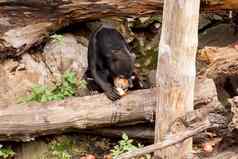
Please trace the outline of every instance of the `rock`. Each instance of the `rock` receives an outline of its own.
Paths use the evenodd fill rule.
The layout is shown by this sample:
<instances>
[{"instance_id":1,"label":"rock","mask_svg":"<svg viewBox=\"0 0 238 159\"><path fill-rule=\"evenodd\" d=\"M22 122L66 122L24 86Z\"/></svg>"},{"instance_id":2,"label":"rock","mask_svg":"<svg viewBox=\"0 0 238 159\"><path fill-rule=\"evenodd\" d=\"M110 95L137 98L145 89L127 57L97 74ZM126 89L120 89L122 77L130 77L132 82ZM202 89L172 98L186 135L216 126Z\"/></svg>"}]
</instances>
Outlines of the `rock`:
<instances>
[{"instance_id":1,"label":"rock","mask_svg":"<svg viewBox=\"0 0 238 159\"><path fill-rule=\"evenodd\" d=\"M33 59L31 55L27 54L24 54L21 60L17 61L13 60L14 59L7 60L1 63L0 66L0 82L2 83L0 86L0 101L6 103L4 104L11 103L15 103L22 97L26 96L27 94L31 89L33 85L40 84L46 84L48 81L48 74L50 73L43 62L41 61L36 61L36 59Z\"/></svg>"},{"instance_id":2,"label":"rock","mask_svg":"<svg viewBox=\"0 0 238 159\"><path fill-rule=\"evenodd\" d=\"M64 72L68 70L73 71L77 74L78 81L81 80L87 67L87 47L80 44L73 35L67 34L63 36L62 41L53 39L49 41L46 45L44 49L44 54L36 53L33 55L27 54L27 53L21 56L21 59L17 60L11 59L6 60L0 63L0 102L4 103L5 105L15 103L20 99L28 94L33 86L37 84L49 86L49 87L53 85L60 80Z\"/></svg>"},{"instance_id":3,"label":"rock","mask_svg":"<svg viewBox=\"0 0 238 159\"><path fill-rule=\"evenodd\" d=\"M211 23L211 22L206 15L202 14L199 16L199 30L203 29L205 27L209 24Z\"/></svg>"},{"instance_id":4,"label":"rock","mask_svg":"<svg viewBox=\"0 0 238 159\"><path fill-rule=\"evenodd\" d=\"M76 73L79 80L81 80L87 68L88 63L87 60L87 47L83 46L82 44L78 43L76 38L71 34L66 34L61 36L60 39L55 38L48 42L44 48L44 53L45 63L47 67L50 71L52 75L54 80L56 81L60 80L65 71L72 71Z\"/></svg>"},{"instance_id":5,"label":"rock","mask_svg":"<svg viewBox=\"0 0 238 159\"><path fill-rule=\"evenodd\" d=\"M238 35L234 34L234 30L231 26L230 24L219 24L219 25L212 27L203 32L204 33L199 34L199 48L203 48L206 46L215 46L219 47L226 46L237 41L237 36Z\"/></svg>"}]
</instances>

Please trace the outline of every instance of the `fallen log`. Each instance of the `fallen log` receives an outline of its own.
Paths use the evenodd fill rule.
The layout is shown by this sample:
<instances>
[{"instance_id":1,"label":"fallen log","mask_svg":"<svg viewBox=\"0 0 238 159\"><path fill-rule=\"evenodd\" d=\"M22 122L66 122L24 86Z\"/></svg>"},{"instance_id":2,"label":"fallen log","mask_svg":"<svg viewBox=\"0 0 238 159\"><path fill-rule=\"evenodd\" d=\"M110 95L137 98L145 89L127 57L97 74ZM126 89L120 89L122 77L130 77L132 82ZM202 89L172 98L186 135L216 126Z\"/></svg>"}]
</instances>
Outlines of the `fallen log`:
<instances>
[{"instance_id":1,"label":"fallen log","mask_svg":"<svg viewBox=\"0 0 238 159\"><path fill-rule=\"evenodd\" d=\"M121 126L96 129L80 130L80 132L89 134L105 136L106 137L113 137L113 138L117 137L121 137L123 133L126 133L129 137L134 138L146 139L150 141L154 141L154 129L152 126L148 126L148 123L141 123L143 124L138 124L132 127L131 126L119 127ZM195 122L199 122L200 121L204 118L208 116L208 118L213 119L212 123L218 123L219 127L227 128L228 126L229 120L225 117L223 117L219 114L214 113L210 114L209 113L214 111L215 109L216 111L215 107L211 106L207 106L207 107L200 108L186 114L185 116L177 118L174 122L170 129L172 130L175 125L176 127L176 124L180 124L181 120L185 125L189 126L194 125ZM199 138L199 136L197 136L197 141ZM219 133L219 130L215 132ZM217 115L218 117L214 116Z\"/></svg>"},{"instance_id":2,"label":"fallen log","mask_svg":"<svg viewBox=\"0 0 238 159\"><path fill-rule=\"evenodd\" d=\"M10 105L0 104L0 141L5 140L14 140L18 141L21 140L26 141L34 139L34 137L51 134L59 133L67 131L72 128L81 129L97 128L128 123L136 123L153 120L155 105L156 101L155 94L156 88L154 89L142 90L129 92L129 95L116 102L112 102L106 98L103 94L92 96L69 98L63 101L58 101L46 103L37 103ZM217 108L220 104L217 98L215 85L211 79L202 79L197 80L196 92L201 92L200 89L204 89L203 85L210 85L209 93L199 93L195 97L195 103L200 107L212 105L212 109ZM189 115L189 119L195 120L196 116Z\"/></svg>"},{"instance_id":3,"label":"fallen log","mask_svg":"<svg viewBox=\"0 0 238 159\"><path fill-rule=\"evenodd\" d=\"M84 129L89 128L93 128L114 125L127 122L136 122L145 121L145 119L152 118L155 101L154 91L148 90L142 90L130 93L127 97L116 102L112 102L103 95L88 96L75 98L69 98L63 101L59 101L46 103L36 103L5 106L1 104L0 117L0 140L20 140L27 141L32 139L36 136L57 133L65 131L70 128Z\"/></svg>"},{"instance_id":4,"label":"fallen log","mask_svg":"<svg viewBox=\"0 0 238 159\"><path fill-rule=\"evenodd\" d=\"M63 27L75 22L79 22L87 20L91 20L109 16L122 16L126 17L131 16L145 16L153 14L160 14L163 7L163 0L150 0L130 1L97 0L91 1L78 0L68 1L60 1L56 0L48 1L28 0L24 1L20 0L0 0L0 57L3 58L9 56L17 56L23 53L33 46L38 44L52 33ZM202 7L206 10L233 9L238 9L238 2L235 0L202 0Z\"/></svg>"},{"instance_id":5,"label":"fallen log","mask_svg":"<svg viewBox=\"0 0 238 159\"><path fill-rule=\"evenodd\" d=\"M217 79L218 78L224 78L230 76L234 76L238 75L238 51L235 47L231 46L227 46L229 47L224 47L220 48L212 47L205 48L202 50L201 50L199 58L200 59L208 64L209 64L207 69L206 74L209 78Z\"/></svg>"},{"instance_id":6,"label":"fallen log","mask_svg":"<svg viewBox=\"0 0 238 159\"><path fill-rule=\"evenodd\" d=\"M226 47L207 47L201 50L198 58L208 64L207 68L204 72L207 77L210 78L214 79L215 82L219 93L219 98L226 106L227 102L227 98L231 98L238 95L238 85L237 81L238 69L238 54L237 45L236 43Z\"/></svg>"}]
</instances>

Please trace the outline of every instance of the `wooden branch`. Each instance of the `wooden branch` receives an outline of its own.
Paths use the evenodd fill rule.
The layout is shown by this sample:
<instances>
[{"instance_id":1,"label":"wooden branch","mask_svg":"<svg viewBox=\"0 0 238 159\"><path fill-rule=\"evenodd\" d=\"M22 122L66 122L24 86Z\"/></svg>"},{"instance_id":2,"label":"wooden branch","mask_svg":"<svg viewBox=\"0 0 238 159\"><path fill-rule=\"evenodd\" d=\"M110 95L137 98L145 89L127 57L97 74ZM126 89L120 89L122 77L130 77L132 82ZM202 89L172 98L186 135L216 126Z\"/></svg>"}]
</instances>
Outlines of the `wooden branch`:
<instances>
[{"instance_id":1,"label":"wooden branch","mask_svg":"<svg viewBox=\"0 0 238 159\"><path fill-rule=\"evenodd\" d=\"M160 150L168 147L181 142L203 131L211 127L211 125L209 122L205 121L203 121L198 127L191 129L187 129L177 134L171 135L167 135L164 140L161 141L155 144L134 150L135 151L128 152L123 154L116 158L119 159L129 159L138 156L153 152L157 150Z\"/></svg>"},{"instance_id":2,"label":"wooden branch","mask_svg":"<svg viewBox=\"0 0 238 159\"><path fill-rule=\"evenodd\" d=\"M67 1L53 0L49 1L31 0L0 0L0 59L9 56L17 56L23 53L33 46L39 44L43 39L48 37L52 33L61 28L74 22L79 22L87 20L91 20L109 16L122 16L126 17L131 16L144 16L154 14L160 14L163 6L163 0L140 0L139 2L134 0L130 1L123 0L117 1L111 0L97 0L91 1L77 0ZM235 0L203 0L202 5L205 10L224 9L238 9L238 2Z\"/></svg>"},{"instance_id":3,"label":"wooden branch","mask_svg":"<svg viewBox=\"0 0 238 159\"><path fill-rule=\"evenodd\" d=\"M155 151L163 149L176 144L180 143L189 138L200 133L201 132L207 129L215 127L216 128L227 126L229 120L225 117L224 116L212 113L208 113L212 111L211 110L204 108L199 109L201 110L196 110L189 113L182 117L177 119L178 122L178 120L182 120L181 122L186 125L187 125L187 128L181 132L175 133L171 131L167 134L161 142L156 143L152 145L137 149L133 151L125 153L120 155L117 159L127 159L147 154L147 153L151 153ZM193 120L193 118L189 118L192 116L197 116L195 117L199 120ZM179 123L174 123L175 126Z\"/></svg>"}]
</instances>

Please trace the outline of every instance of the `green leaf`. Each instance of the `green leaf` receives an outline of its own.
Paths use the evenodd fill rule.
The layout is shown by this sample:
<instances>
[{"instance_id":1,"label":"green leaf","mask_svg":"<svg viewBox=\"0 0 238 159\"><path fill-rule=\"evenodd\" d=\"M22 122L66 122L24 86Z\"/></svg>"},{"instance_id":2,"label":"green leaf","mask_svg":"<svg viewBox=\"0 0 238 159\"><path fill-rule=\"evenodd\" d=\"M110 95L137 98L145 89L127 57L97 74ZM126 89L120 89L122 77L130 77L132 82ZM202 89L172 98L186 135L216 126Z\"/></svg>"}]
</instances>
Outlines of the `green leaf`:
<instances>
[{"instance_id":1,"label":"green leaf","mask_svg":"<svg viewBox=\"0 0 238 159\"><path fill-rule=\"evenodd\" d=\"M76 74L74 72L70 72L68 71L64 73L61 83L59 83L55 86L52 88L48 88L44 86L38 85L33 86L31 91L31 95L24 98L23 99L22 101L29 102L29 101L46 102L54 100L61 100L65 98L66 97L74 96L76 94L77 86L76 84L77 82Z\"/></svg>"}]
</instances>

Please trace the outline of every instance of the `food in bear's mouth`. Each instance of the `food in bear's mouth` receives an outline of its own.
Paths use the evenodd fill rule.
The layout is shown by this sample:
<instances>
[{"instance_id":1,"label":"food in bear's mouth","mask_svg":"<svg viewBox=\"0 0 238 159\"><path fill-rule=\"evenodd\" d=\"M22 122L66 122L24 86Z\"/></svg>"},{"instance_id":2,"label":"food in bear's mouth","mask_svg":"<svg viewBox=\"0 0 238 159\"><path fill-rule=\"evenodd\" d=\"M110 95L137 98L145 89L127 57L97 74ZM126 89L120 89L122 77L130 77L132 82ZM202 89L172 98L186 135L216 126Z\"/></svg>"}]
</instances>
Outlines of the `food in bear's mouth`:
<instances>
[{"instance_id":1,"label":"food in bear's mouth","mask_svg":"<svg viewBox=\"0 0 238 159\"><path fill-rule=\"evenodd\" d=\"M114 77L114 83L115 87L118 92L120 96L122 96L126 95L127 89L128 91L129 84L128 80L123 78L116 77L115 79Z\"/></svg>"},{"instance_id":2,"label":"food in bear's mouth","mask_svg":"<svg viewBox=\"0 0 238 159\"><path fill-rule=\"evenodd\" d=\"M121 88L117 87L116 89L118 92L120 96L125 96L126 95L126 91L125 91Z\"/></svg>"}]
</instances>

